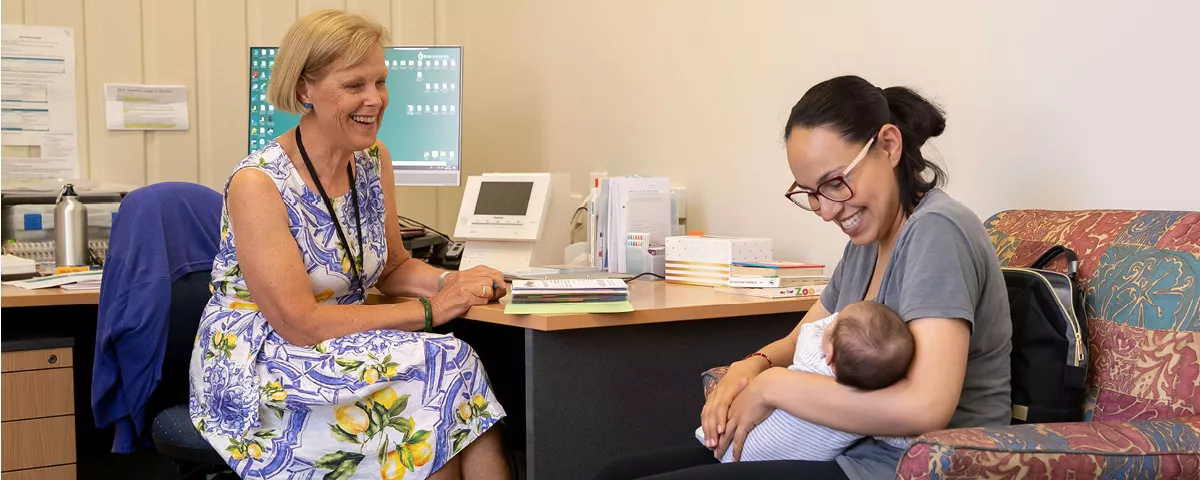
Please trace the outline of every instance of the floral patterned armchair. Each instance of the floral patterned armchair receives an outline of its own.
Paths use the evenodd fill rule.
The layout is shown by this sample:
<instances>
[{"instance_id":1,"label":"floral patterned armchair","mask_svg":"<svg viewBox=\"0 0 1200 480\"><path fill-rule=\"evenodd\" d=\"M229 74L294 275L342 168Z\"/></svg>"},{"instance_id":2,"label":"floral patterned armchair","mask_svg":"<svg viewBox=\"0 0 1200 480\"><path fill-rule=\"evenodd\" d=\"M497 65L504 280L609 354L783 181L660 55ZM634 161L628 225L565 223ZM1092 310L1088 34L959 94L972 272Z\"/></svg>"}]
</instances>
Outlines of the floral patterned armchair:
<instances>
[{"instance_id":1,"label":"floral patterned armchair","mask_svg":"<svg viewBox=\"0 0 1200 480\"><path fill-rule=\"evenodd\" d=\"M993 478L1200 478L1200 241L1200 212L1095 210L1085 211L1016 210L997 213L985 223L1002 265L1027 266L1049 247L1060 243L1076 251L1080 260L1080 277L1086 292L1091 362L1085 406L1086 422L943 430L918 437L902 459L896 475L899 479ZM703 374L706 395L725 370L718 367ZM1065 266L1062 257L1047 268L1062 270Z\"/></svg>"}]
</instances>

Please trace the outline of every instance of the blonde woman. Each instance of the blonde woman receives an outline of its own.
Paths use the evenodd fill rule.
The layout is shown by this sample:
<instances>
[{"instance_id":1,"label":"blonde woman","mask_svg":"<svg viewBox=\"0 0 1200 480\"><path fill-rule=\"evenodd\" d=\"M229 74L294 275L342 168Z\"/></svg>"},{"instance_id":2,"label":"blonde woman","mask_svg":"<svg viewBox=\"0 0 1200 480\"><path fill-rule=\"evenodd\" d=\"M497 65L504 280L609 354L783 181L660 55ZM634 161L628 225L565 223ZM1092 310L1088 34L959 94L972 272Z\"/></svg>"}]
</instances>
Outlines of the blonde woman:
<instances>
[{"instance_id":1,"label":"blonde woman","mask_svg":"<svg viewBox=\"0 0 1200 480\"><path fill-rule=\"evenodd\" d=\"M430 329L505 294L502 274L485 267L448 273L412 259L404 249L398 227L389 152L375 137L388 105L383 50L388 34L376 21L339 11L320 11L302 18L285 34L267 92L276 109L301 115L300 125L240 162L227 183L220 250L211 270L213 295L204 312L192 358L190 416L201 433L243 478L509 478L509 471L494 424L506 414L496 401L482 364L469 346L453 337L430 333ZM365 306L366 292L373 287L385 294L419 297L419 302Z\"/></svg>"}]
</instances>

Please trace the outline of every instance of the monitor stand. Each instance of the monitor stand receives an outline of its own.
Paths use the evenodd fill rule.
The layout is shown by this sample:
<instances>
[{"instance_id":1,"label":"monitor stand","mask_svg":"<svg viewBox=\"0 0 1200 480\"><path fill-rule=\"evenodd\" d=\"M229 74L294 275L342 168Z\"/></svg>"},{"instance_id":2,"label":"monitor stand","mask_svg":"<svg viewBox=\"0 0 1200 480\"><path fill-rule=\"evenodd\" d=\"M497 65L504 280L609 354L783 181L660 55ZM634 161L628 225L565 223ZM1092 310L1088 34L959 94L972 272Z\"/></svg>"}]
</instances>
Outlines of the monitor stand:
<instances>
[{"instance_id":1,"label":"monitor stand","mask_svg":"<svg viewBox=\"0 0 1200 480\"><path fill-rule=\"evenodd\" d=\"M482 264L505 273L510 273L529 269L534 249L534 242L510 241L468 240L459 268L465 270Z\"/></svg>"}]
</instances>

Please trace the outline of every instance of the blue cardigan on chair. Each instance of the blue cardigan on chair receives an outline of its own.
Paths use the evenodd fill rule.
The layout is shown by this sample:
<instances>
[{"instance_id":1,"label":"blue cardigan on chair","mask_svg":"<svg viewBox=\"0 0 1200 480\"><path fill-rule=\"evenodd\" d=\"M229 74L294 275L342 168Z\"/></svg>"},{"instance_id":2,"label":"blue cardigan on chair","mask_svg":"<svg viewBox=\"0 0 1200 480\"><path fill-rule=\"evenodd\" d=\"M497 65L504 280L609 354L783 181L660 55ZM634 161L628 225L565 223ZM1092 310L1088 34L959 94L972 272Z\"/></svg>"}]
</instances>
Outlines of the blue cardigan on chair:
<instances>
[{"instance_id":1,"label":"blue cardigan on chair","mask_svg":"<svg viewBox=\"0 0 1200 480\"><path fill-rule=\"evenodd\" d=\"M114 453L129 453L149 445L147 403L162 377L161 367L166 346L172 283L187 273L210 269L218 250L223 199L219 193L205 186L180 182L164 182L136 189L126 196L113 223L100 291L92 390L92 405L97 427L103 428L115 424ZM185 372L168 372L172 375L189 375Z\"/></svg>"}]
</instances>

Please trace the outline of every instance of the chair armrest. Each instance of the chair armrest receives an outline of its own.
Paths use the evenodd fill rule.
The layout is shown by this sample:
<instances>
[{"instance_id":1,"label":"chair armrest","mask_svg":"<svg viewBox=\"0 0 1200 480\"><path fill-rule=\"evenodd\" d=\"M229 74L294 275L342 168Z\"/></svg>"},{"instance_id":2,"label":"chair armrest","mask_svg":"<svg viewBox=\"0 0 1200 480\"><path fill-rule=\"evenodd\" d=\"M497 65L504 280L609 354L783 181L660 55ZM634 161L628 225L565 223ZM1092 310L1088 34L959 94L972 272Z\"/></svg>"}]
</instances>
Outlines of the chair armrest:
<instances>
[{"instance_id":1,"label":"chair armrest","mask_svg":"<svg viewBox=\"0 0 1200 480\"><path fill-rule=\"evenodd\" d=\"M897 470L897 479L967 478L1017 478L1034 477L1071 478L1065 472L1073 472L1079 478L1200 478L1200 415L1186 418L1124 422L1109 421L1024 425L992 428L976 428L945 430L918 437L902 458Z\"/></svg>"},{"instance_id":2,"label":"chair armrest","mask_svg":"<svg viewBox=\"0 0 1200 480\"><path fill-rule=\"evenodd\" d=\"M702 384L704 396L706 399L716 385L726 373L729 368L726 366L712 368L702 374Z\"/></svg>"}]
</instances>

